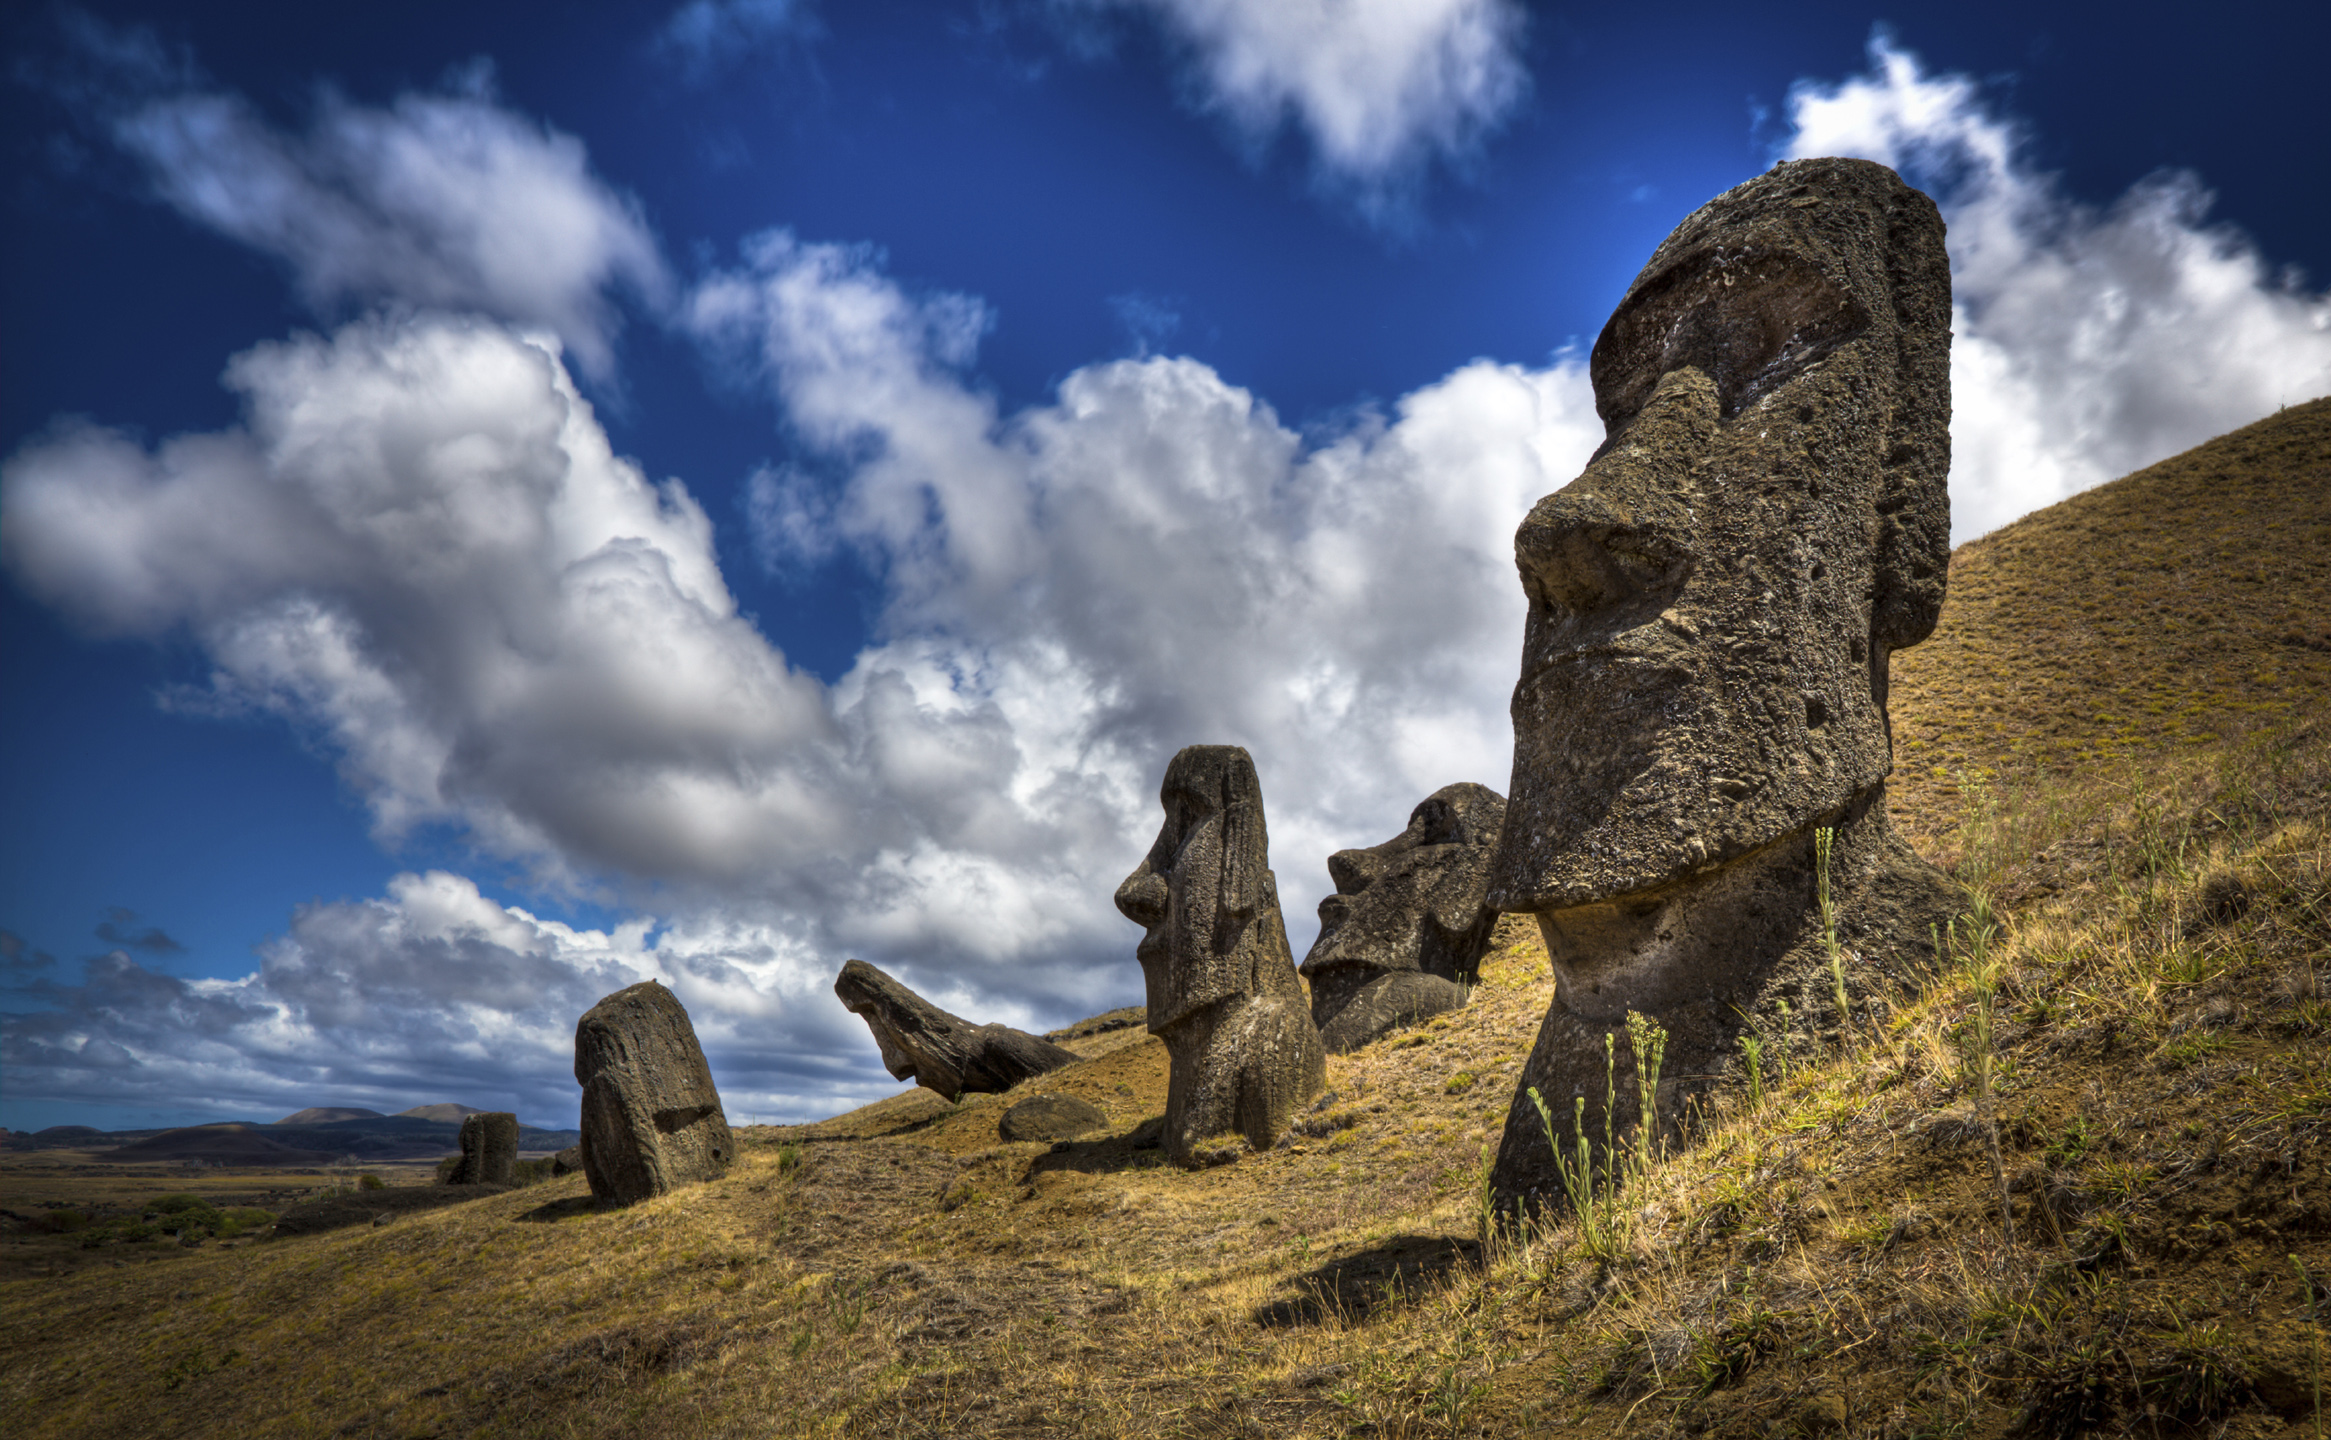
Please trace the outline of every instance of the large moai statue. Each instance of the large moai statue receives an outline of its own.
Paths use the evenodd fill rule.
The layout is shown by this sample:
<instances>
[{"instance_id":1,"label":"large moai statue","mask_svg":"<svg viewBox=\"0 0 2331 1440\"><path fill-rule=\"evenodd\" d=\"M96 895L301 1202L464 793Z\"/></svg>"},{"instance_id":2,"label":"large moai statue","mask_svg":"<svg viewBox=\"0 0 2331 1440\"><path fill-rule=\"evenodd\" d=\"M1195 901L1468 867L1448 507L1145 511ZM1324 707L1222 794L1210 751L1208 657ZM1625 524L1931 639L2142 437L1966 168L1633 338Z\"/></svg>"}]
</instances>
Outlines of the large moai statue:
<instances>
[{"instance_id":1,"label":"large moai statue","mask_svg":"<svg viewBox=\"0 0 2331 1440\"><path fill-rule=\"evenodd\" d=\"M583 1168L594 1197L632 1203L723 1173L735 1156L735 1143L704 1056L686 1012L672 992L651 979L605 997L577 1022L575 1076L583 1088L580 1125Z\"/></svg>"},{"instance_id":2,"label":"large moai statue","mask_svg":"<svg viewBox=\"0 0 2331 1440\"><path fill-rule=\"evenodd\" d=\"M896 1079L913 1079L952 1102L966 1092L1001 1093L1027 1078L1076 1062L1080 1056L1039 1037L1001 1024L977 1024L938 1008L877 967L858 959L849 959L838 976L834 989L846 1008L867 1022L889 1073Z\"/></svg>"},{"instance_id":3,"label":"large moai statue","mask_svg":"<svg viewBox=\"0 0 2331 1440\"><path fill-rule=\"evenodd\" d=\"M1515 1094L1493 1178L1505 1204L1562 1203L1557 1171L1530 1089L1539 1090L1568 1146L1576 1096L1587 1101L1587 1133L1600 1139L1608 1097L1621 1132L1638 1119L1638 1079L1623 1026L1633 1010L1668 1032L1656 1104L1660 1129L1674 1136L1709 1088L1740 1072L1743 1028L1834 1033L1841 1021L1817 907L1816 831L1834 830L1828 866L1850 1008L1885 986L1911 983L1930 956L1930 927L1957 911L1956 888L1889 831L1883 794L1892 754L1886 706L1889 654L1930 634L1943 600L1948 552L1950 279L1937 207L1883 166L1853 159L1788 161L1692 213L1650 257L1594 345L1590 373L1608 437L1577 480L1537 503L1515 535L1516 561L1529 604L1520 679L1511 702L1516 744L1510 800L1487 897L1494 908L1535 914L1557 975L1557 992ZM1617 1031L1618 1083L1606 1082L1605 1038Z\"/></svg>"},{"instance_id":4,"label":"large moai statue","mask_svg":"<svg viewBox=\"0 0 2331 1440\"><path fill-rule=\"evenodd\" d=\"M1402 834L1373 847L1335 852L1327 863L1337 891L1320 902L1320 934L1298 970L1311 984L1313 1017L1328 1052L1345 1054L1388 1032L1463 1005L1498 918L1485 899L1489 866L1500 832L1506 801L1486 786L1464 781L1438 790L1415 807Z\"/></svg>"},{"instance_id":5,"label":"large moai statue","mask_svg":"<svg viewBox=\"0 0 2331 1440\"><path fill-rule=\"evenodd\" d=\"M1171 1070L1162 1145L1170 1161L1192 1163L1203 1141L1236 1132L1258 1151L1274 1144L1298 1111L1325 1083L1324 1055L1289 949L1268 853L1262 794L1252 760L1240 746L1192 746L1179 751L1167 768L1160 794L1166 819L1146 859L1117 889L1115 905L1146 932L1136 951L1146 981L1148 1029L1166 1042Z\"/></svg>"}]
</instances>

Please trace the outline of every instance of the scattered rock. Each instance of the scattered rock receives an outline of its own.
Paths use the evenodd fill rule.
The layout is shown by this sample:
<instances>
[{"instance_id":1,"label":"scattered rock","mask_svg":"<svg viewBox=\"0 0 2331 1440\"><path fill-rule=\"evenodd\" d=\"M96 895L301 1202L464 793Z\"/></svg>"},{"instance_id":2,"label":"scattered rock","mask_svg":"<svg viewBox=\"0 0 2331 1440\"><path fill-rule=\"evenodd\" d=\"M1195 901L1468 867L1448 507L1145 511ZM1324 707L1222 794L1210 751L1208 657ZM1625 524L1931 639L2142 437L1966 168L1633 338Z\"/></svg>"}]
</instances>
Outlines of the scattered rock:
<instances>
[{"instance_id":1,"label":"scattered rock","mask_svg":"<svg viewBox=\"0 0 2331 1440\"><path fill-rule=\"evenodd\" d=\"M952 1101L967 1092L999 1093L1030 1077L1073 1063L1081 1057L1044 1039L1004 1025L974 1023L938 1008L875 966L854 958L844 965L833 987L847 1009L867 1021L887 1069L895 1079L910 1079Z\"/></svg>"},{"instance_id":2,"label":"scattered rock","mask_svg":"<svg viewBox=\"0 0 2331 1440\"><path fill-rule=\"evenodd\" d=\"M582 1147L579 1143L556 1152L552 1159L551 1173L554 1177L583 1171Z\"/></svg>"},{"instance_id":3,"label":"scattered rock","mask_svg":"<svg viewBox=\"0 0 2331 1440\"><path fill-rule=\"evenodd\" d=\"M1476 977L1499 915L1484 904L1487 873L1503 822L1505 799L1485 786L1463 781L1440 789L1416 806L1403 833L1374 847L1336 852L1327 863L1337 891L1319 904L1321 931L1299 970L1311 983L1313 1017L1328 1052L1347 1053L1393 1029L1457 1007Z\"/></svg>"},{"instance_id":4,"label":"scattered rock","mask_svg":"<svg viewBox=\"0 0 2331 1440\"><path fill-rule=\"evenodd\" d=\"M516 1115L511 1112L475 1112L463 1118L459 1134L461 1155L445 1183L506 1185L512 1183L516 1160L519 1126Z\"/></svg>"},{"instance_id":5,"label":"scattered rock","mask_svg":"<svg viewBox=\"0 0 2331 1440\"><path fill-rule=\"evenodd\" d=\"M583 1088L581 1119L583 1168L594 1197L633 1203L721 1173L734 1157L734 1141L705 1059L683 1006L662 984L650 980L605 997L579 1020L576 1033L575 1076Z\"/></svg>"},{"instance_id":6,"label":"scattered rock","mask_svg":"<svg viewBox=\"0 0 2331 1440\"><path fill-rule=\"evenodd\" d=\"M1657 1122L1670 1137L1712 1085L1740 1077L1742 1033L1823 1044L1841 1024L1815 890L1826 873L1848 997L1910 985L1930 957L1929 930L1958 912L1961 893L1888 829L1884 783L1892 762L1886 703L1889 654L1924 640L1940 615L1948 558L1950 278L1940 218L1930 199L1867 160L1791 160L1692 213L1655 252L1596 341L1589 368L1608 437L1578 480L1538 502L1516 532L1515 554L1527 605L1508 816L1487 886L1491 906L1537 916L1558 992L1518 1084L1493 1177L1502 1202L1559 1207L1562 1189L1530 1089L1554 1110L1557 1143L1570 1144L1574 1096L1585 1098L1587 1132L1633 1127L1643 1107L1625 1019L1638 1011L1666 1030ZM1605 1038L1617 1034L1615 1085L1606 1081ZM1816 831L1827 827L1835 848L1818 857Z\"/></svg>"},{"instance_id":7,"label":"scattered rock","mask_svg":"<svg viewBox=\"0 0 2331 1440\"><path fill-rule=\"evenodd\" d=\"M1164 1039L1170 1059L1163 1149L1175 1163L1193 1163L1200 1141L1236 1132L1255 1150L1268 1150L1304 1103L1325 1086L1325 1055L1288 947L1268 851L1262 794L1250 755L1236 746L1190 746L1170 761L1160 791L1166 819L1149 855L1115 892L1118 910L1146 930L1136 952L1147 984L1147 1028Z\"/></svg>"},{"instance_id":8,"label":"scattered rock","mask_svg":"<svg viewBox=\"0 0 2331 1440\"><path fill-rule=\"evenodd\" d=\"M1085 1101L1066 1095L1044 1094L1020 1100L1007 1108L999 1121L998 1132L1002 1140L1014 1142L1068 1140L1106 1127L1108 1121L1105 1111Z\"/></svg>"}]
</instances>

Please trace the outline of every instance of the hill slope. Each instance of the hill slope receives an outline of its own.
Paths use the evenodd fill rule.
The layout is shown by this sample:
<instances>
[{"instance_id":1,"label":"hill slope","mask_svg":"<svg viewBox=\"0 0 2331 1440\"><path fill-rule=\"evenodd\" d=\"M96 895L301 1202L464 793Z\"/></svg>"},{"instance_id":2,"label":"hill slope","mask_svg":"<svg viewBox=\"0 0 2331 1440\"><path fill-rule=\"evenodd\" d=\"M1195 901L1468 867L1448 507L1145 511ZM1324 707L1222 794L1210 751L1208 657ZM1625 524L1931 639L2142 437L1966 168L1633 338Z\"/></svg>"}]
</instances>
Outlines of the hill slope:
<instances>
[{"instance_id":1,"label":"hill slope","mask_svg":"<svg viewBox=\"0 0 2331 1440\"><path fill-rule=\"evenodd\" d=\"M1927 995L1858 1021L1846 1050L1776 1046L1763 1096L1735 1096L1692 1150L1652 1165L1577 1221L1523 1235L1485 1225L1474 1187L1552 983L1529 928L1507 922L1468 1008L1329 1063L1331 1092L1278 1150L1194 1174L1165 1168L1143 1140L1163 1097L1163 1046L1136 1029L1073 1038L1084 1061L1036 1083L1099 1103L1109 1128L1061 1146L1000 1143L1000 1096L949 1105L917 1090L807 1128L746 1130L728 1177L628 1210L593 1209L577 1176L379 1225L129 1270L0 1285L0 1395L27 1435L1535 1435L2251 1435L2312 1433L2319 1279L2331 1266L2331 736L2322 724L2331 682L2305 638L2325 613L2327 413L2321 402L2280 416L1963 548L1940 633L1900 659L1896 731L1921 758L1892 795L1903 824L2002 906L1999 928L1964 931Z\"/></svg>"},{"instance_id":2,"label":"hill slope","mask_svg":"<svg viewBox=\"0 0 2331 1440\"><path fill-rule=\"evenodd\" d=\"M1894 809L1916 838L1931 841L1955 822L1959 780L2007 767L2057 770L2109 756L2156 753L2210 742L2229 732L2318 709L2331 694L2331 397L2293 407L2128 476L2025 517L1954 551L1944 618L1929 642L1894 656L1892 711L1897 750Z\"/></svg>"}]
</instances>

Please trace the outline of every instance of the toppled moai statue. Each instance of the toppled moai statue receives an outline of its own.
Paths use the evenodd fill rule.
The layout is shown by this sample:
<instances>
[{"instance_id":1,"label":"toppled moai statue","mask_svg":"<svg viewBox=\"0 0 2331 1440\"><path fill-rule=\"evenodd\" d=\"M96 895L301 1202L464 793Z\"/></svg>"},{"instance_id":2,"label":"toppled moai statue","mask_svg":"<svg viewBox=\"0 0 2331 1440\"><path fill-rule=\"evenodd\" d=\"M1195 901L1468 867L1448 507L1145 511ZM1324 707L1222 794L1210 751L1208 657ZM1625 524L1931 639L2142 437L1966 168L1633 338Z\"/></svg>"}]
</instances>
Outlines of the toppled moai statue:
<instances>
[{"instance_id":1,"label":"toppled moai statue","mask_svg":"<svg viewBox=\"0 0 2331 1440\"><path fill-rule=\"evenodd\" d=\"M910 1079L954 1102L965 1092L1002 1093L1026 1078L1059 1068L1081 1058L1073 1052L1022 1031L998 1024L976 1024L938 1008L875 966L854 958L844 965L833 987L847 1009L867 1021L889 1073L898 1080Z\"/></svg>"},{"instance_id":2,"label":"toppled moai statue","mask_svg":"<svg viewBox=\"0 0 2331 1440\"><path fill-rule=\"evenodd\" d=\"M1477 972L1498 917L1485 903L1487 873L1503 820L1505 799L1483 785L1463 782L1445 787L1416 805L1402 834L1374 847L1336 852L1327 863L1337 891L1319 904L1321 931L1298 971L1311 982L1313 1017L1329 1053L1346 1054L1391 1030L1461 1006Z\"/></svg>"},{"instance_id":3,"label":"toppled moai statue","mask_svg":"<svg viewBox=\"0 0 2331 1440\"><path fill-rule=\"evenodd\" d=\"M1236 746L1191 746L1180 751L1168 765L1160 793L1166 818L1148 856L1115 892L1118 910L1147 931L1136 949L1147 987L1147 1028L1164 1039L1169 1055L1169 1087L1162 1145L1169 1160L1193 1164L1204 1141L1236 1132L1258 1151L1274 1144L1303 1104L1325 1085L1324 1053L1294 968L1271 870L1260 785L1249 753Z\"/></svg>"},{"instance_id":4,"label":"toppled moai statue","mask_svg":"<svg viewBox=\"0 0 2331 1440\"><path fill-rule=\"evenodd\" d=\"M1957 891L1889 831L1883 796L1892 757L1886 707L1889 654L1930 634L1943 600L1948 549L1950 279L1937 208L1885 167L1854 159L1789 161L1694 212L1653 254L1595 343L1590 370L1607 437L1578 480L1537 503L1514 540L1528 610L1521 675L1511 704L1516 743L1510 801L1487 895L1494 908L1535 914L1559 981L1515 1096L1493 1177L1504 1204L1562 1204L1556 1166L1530 1088L1539 1090L1567 1147L1577 1096L1586 1099L1586 1133L1600 1138L1607 1097L1623 1134L1641 1110L1625 1016L1638 1011L1668 1032L1655 1102L1658 1129L1673 1138L1711 1086L1741 1074L1743 1028L1834 1034L1841 1021L1816 901L1816 830L1835 828L1828 865L1850 1010L1884 987L1909 984L1931 955L1930 928L1958 911ZM1605 1037L1617 1033L1617 1084L1606 1081Z\"/></svg>"},{"instance_id":5,"label":"toppled moai statue","mask_svg":"<svg viewBox=\"0 0 2331 1440\"><path fill-rule=\"evenodd\" d=\"M459 1130L461 1157L446 1182L452 1184L483 1184L506 1185L512 1183L518 1148L519 1124L516 1115L510 1112L479 1112L464 1117Z\"/></svg>"},{"instance_id":6,"label":"toppled moai statue","mask_svg":"<svg viewBox=\"0 0 2331 1440\"><path fill-rule=\"evenodd\" d=\"M723 1173L735 1155L734 1141L704 1056L683 1006L665 986L650 980L605 997L579 1020L576 1032L575 1076L583 1088L580 1125L583 1168L594 1197L632 1203Z\"/></svg>"}]
</instances>

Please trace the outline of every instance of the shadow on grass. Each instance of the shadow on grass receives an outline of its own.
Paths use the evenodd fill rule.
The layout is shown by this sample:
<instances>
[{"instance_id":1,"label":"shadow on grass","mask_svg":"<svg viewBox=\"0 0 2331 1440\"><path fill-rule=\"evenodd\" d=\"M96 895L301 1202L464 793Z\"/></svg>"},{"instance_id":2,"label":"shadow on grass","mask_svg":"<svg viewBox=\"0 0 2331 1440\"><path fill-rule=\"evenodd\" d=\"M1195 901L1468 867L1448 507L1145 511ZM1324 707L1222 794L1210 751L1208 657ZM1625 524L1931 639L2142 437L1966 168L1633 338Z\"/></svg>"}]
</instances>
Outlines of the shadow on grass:
<instances>
[{"instance_id":1,"label":"shadow on grass","mask_svg":"<svg viewBox=\"0 0 2331 1440\"><path fill-rule=\"evenodd\" d=\"M1314 1324L1338 1317L1350 1321L1364 1318L1381 1305L1421 1294L1444 1276L1479 1262L1480 1244L1443 1235L1406 1235L1331 1261L1291 1280L1294 1295L1256 1307L1254 1318L1258 1325L1275 1328Z\"/></svg>"},{"instance_id":2,"label":"shadow on grass","mask_svg":"<svg viewBox=\"0 0 2331 1440\"><path fill-rule=\"evenodd\" d=\"M512 1186L482 1184L455 1186L388 1187L378 1190L346 1193L293 1206L282 1213L272 1231L276 1237L288 1238L362 1225L385 1224L402 1215L418 1213L507 1193Z\"/></svg>"},{"instance_id":3,"label":"shadow on grass","mask_svg":"<svg viewBox=\"0 0 2331 1440\"><path fill-rule=\"evenodd\" d=\"M623 1208L620 1202L611 1200L603 1201L587 1195L554 1200L524 1212L513 1218L522 1222L551 1223L604 1211Z\"/></svg>"},{"instance_id":4,"label":"shadow on grass","mask_svg":"<svg viewBox=\"0 0 2331 1440\"><path fill-rule=\"evenodd\" d=\"M1049 1152L1032 1160L1029 1171L1030 1180L1040 1173L1068 1171L1091 1175L1111 1174L1135 1169L1156 1168L1165 1164L1160 1144L1164 1123L1154 1116L1130 1132L1054 1142Z\"/></svg>"}]
</instances>

